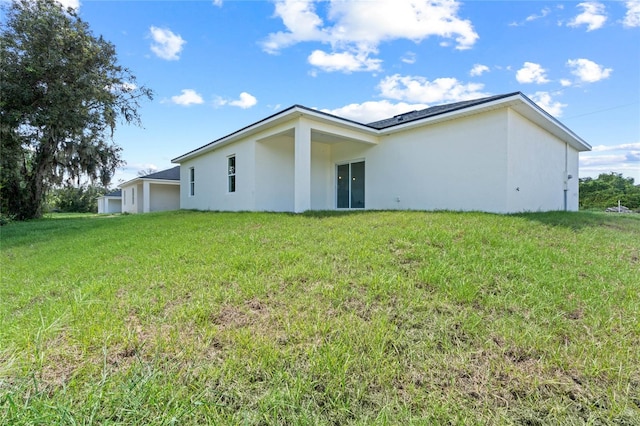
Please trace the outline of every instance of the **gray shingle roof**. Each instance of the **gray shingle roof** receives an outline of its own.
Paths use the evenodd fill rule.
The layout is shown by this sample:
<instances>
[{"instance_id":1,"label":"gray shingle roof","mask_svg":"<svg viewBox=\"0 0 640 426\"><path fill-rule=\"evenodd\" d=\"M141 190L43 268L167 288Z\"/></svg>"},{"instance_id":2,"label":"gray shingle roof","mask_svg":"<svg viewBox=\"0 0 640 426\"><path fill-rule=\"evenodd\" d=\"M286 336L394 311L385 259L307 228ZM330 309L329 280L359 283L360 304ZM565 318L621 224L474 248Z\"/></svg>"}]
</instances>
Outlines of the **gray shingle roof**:
<instances>
[{"instance_id":1,"label":"gray shingle roof","mask_svg":"<svg viewBox=\"0 0 640 426\"><path fill-rule=\"evenodd\" d=\"M140 177L142 179L152 179L169 180L173 180L180 181L180 165L172 168L156 172Z\"/></svg>"},{"instance_id":2,"label":"gray shingle roof","mask_svg":"<svg viewBox=\"0 0 640 426\"><path fill-rule=\"evenodd\" d=\"M117 190L112 191L103 195L106 197L121 197L122 193L121 189L117 189Z\"/></svg>"},{"instance_id":3,"label":"gray shingle roof","mask_svg":"<svg viewBox=\"0 0 640 426\"><path fill-rule=\"evenodd\" d=\"M442 114L474 106L493 101L516 95L520 92L511 93L493 96L477 99L467 101L463 101L449 104L439 105L417 111L413 111L386 119L366 124L369 126L379 130L417 120Z\"/></svg>"}]
</instances>

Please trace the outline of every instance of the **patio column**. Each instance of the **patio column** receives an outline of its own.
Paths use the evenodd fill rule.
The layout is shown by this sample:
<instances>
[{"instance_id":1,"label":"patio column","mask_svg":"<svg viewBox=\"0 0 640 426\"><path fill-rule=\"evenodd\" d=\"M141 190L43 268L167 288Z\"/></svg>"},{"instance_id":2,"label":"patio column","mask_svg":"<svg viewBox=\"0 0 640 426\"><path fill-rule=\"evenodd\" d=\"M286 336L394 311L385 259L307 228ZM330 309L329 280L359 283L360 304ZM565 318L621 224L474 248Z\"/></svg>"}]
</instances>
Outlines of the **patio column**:
<instances>
[{"instance_id":1,"label":"patio column","mask_svg":"<svg viewBox=\"0 0 640 426\"><path fill-rule=\"evenodd\" d=\"M311 130L309 122L301 117L296 124L295 128L294 157L294 212L299 213L310 210L311 206Z\"/></svg>"},{"instance_id":2,"label":"patio column","mask_svg":"<svg viewBox=\"0 0 640 426\"><path fill-rule=\"evenodd\" d=\"M143 184L143 213L147 213L150 212L150 184L148 181L144 181Z\"/></svg>"}]
</instances>

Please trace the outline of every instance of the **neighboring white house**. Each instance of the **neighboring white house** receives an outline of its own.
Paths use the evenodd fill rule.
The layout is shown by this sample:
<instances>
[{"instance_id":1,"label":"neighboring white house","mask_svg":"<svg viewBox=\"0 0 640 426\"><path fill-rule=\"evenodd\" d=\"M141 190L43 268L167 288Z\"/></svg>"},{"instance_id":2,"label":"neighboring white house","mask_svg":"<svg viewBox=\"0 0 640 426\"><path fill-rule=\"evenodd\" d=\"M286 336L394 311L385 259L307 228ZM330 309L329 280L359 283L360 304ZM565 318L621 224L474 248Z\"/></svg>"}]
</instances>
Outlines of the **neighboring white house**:
<instances>
[{"instance_id":1,"label":"neighboring white house","mask_svg":"<svg viewBox=\"0 0 640 426\"><path fill-rule=\"evenodd\" d=\"M119 185L122 191L121 198L121 208L122 212L135 213L143 213L170 210L176 210L180 208L180 166L138 177Z\"/></svg>"},{"instance_id":2,"label":"neighboring white house","mask_svg":"<svg viewBox=\"0 0 640 426\"><path fill-rule=\"evenodd\" d=\"M121 213L121 190L118 189L102 196L97 198L98 208L98 213L100 214Z\"/></svg>"},{"instance_id":3,"label":"neighboring white house","mask_svg":"<svg viewBox=\"0 0 640 426\"><path fill-rule=\"evenodd\" d=\"M592 149L587 143L521 93L508 94L438 106L411 112L373 123L363 124L308 108L296 105L178 157L171 161L180 164L180 209L275 211L303 212L307 210L362 209L475 210L502 213L528 211L578 210L578 153Z\"/></svg>"}]
</instances>

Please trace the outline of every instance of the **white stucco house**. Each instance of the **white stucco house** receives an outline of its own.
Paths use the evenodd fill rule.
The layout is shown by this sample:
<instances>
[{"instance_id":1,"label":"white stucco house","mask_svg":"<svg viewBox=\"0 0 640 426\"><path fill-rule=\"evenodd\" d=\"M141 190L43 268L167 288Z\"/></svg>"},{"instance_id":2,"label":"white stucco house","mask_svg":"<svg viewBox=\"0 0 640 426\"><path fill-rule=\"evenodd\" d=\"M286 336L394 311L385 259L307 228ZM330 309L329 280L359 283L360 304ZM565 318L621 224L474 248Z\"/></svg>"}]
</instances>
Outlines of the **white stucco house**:
<instances>
[{"instance_id":1,"label":"white stucco house","mask_svg":"<svg viewBox=\"0 0 640 426\"><path fill-rule=\"evenodd\" d=\"M121 211L129 213L142 213L171 210L178 210L180 207L180 165L175 167L135 178L120 185L121 191Z\"/></svg>"},{"instance_id":2,"label":"white stucco house","mask_svg":"<svg viewBox=\"0 0 640 426\"><path fill-rule=\"evenodd\" d=\"M578 154L591 149L590 145L520 92L437 106L366 124L353 121L298 105L293 106L173 159L180 167L180 209L302 212L308 210L363 209L474 210L503 213L529 211L578 210Z\"/></svg>"},{"instance_id":3,"label":"white stucco house","mask_svg":"<svg viewBox=\"0 0 640 426\"><path fill-rule=\"evenodd\" d=\"M102 214L121 213L121 202L122 204L121 190L119 189L103 195L103 196L97 198L98 209L98 213Z\"/></svg>"}]
</instances>

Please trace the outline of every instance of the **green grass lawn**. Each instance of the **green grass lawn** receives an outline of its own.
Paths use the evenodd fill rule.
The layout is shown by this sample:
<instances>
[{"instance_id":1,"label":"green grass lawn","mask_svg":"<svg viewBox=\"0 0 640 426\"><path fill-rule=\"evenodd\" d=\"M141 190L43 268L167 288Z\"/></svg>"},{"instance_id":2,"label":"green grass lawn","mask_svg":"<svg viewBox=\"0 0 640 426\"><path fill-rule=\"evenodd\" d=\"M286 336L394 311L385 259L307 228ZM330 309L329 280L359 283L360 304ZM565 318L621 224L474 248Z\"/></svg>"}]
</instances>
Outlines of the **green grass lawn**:
<instances>
[{"instance_id":1,"label":"green grass lawn","mask_svg":"<svg viewBox=\"0 0 640 426\"><path fill-rule=\"evenodd\" d=\"M589 213L537 213L505 216L478 213L414 212L311 213L300 215L260 213L219 213L182 211L156 214L105 216L59 216L0 227L0 424L571 424L640 424L640 216Z\"/></svg>"}]
</instances>

